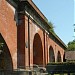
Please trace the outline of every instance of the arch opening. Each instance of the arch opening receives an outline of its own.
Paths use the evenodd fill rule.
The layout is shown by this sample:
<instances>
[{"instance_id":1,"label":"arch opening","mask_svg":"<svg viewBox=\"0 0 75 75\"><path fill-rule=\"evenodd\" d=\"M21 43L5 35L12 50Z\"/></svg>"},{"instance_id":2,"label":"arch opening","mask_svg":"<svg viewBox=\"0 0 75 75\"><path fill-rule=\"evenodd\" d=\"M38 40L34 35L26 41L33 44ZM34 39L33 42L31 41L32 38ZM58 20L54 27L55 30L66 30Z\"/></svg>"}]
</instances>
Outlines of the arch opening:
<instances>
[{"instance_id":1,"label":"arch opening","mask_svg":"<svg viewBox=\"0 0 75 75\"><path fill-rule=\"evenodd\" d=\"M0 33L0 43L2 43L2 46L0 48L0 69L3 70L13 70L13 65L11 55L7 45L4 39Z\"/></svg>"},{"instance_id":2,"label":"arch opening","mask_svg":"<svg viewBox=\"0 0 75 75\"><path fill-rule=\"evenodd\" d=\"M57 60L57 62L61 62L61 56L60 51L58 51Z\"/></svg>"},{"instance_id":3,"label":"arch opening","mask_svg":"<svg viewBox=\"0 0 75 75\"><path fill-rule=\"evenodd\" d=\"M33 64L42 65L43 65L43 52L42 41L40 36L37 32L34 37L33 44Z\"/></svg>"},{"instance_id":4,"label":"arch opening","mask_svg":"<svg viewBox=\"0 0 75 75\"><path fill-rule=\"evenodd\" d=\"M49 62L55 62L55 58L54 51L52 47L53 46L50 46L49 51Z\"/></svg>"}]
</instances>

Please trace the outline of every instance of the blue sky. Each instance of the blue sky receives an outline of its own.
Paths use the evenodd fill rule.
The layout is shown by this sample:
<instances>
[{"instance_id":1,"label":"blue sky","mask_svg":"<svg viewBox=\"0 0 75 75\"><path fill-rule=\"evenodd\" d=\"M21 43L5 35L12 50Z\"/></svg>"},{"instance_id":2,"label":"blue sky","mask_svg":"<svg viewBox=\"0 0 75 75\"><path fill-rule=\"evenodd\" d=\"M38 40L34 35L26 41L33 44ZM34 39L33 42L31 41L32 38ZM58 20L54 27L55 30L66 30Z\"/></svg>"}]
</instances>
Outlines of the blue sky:
<instances>
[{"instance_id":1,"label":"blue sky","mask_svg":"<svg viewBox=\"0 0 75 75\"><path fill-rule=\"evenodd\" d=\"M33 1L41 11L46 17L48 20L49 22L50 20L53 24L55 28L54 29L56 33L62 41L66 44L70 41L71 41L74 39L73 35L74 37L74 33L73 30L74 32L73 28L74 29L73 25L75 22L74 18L75 16L74 14L75 10L74 11L75 7L75 4L74 6L75 0L33 0Z\"/></svg>"}]
</instances>

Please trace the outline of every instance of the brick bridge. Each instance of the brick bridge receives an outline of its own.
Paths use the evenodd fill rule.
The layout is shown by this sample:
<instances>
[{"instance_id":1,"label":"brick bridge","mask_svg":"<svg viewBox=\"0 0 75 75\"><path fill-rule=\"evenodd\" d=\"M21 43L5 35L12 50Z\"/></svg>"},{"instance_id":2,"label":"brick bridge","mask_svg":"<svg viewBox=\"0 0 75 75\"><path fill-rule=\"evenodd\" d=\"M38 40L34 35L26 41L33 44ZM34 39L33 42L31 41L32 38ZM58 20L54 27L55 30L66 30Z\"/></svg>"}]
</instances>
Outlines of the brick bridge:
<instances>
[{"instance_id":1,"label":"brick bridge","mask_svg":"<svg viewBox=\"0 0 75 75\"><path fill-rule=\"evenodd\" d=\"M0 49L2 49L2 53L0 53L0 69L13 69L22 68L26 68L26 66L32 66L34 64L45 66L47 63L52 62L63 62L64 60L64 51L66 48L66 46L58 36L53 34L53 33L50 32L50 27L51 29L50 24L49 26L46 18L37 7L31 0L0 0L0 42L3 42L4 44L2 48Z\"/></svg>"}]
</instances>

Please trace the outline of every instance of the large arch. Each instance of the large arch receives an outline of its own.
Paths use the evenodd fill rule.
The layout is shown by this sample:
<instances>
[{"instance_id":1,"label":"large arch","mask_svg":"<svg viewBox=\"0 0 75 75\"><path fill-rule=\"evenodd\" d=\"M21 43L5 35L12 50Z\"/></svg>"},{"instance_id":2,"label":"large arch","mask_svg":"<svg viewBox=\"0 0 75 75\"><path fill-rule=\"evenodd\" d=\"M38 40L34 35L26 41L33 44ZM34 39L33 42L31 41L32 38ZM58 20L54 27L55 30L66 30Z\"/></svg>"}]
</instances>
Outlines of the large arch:
<instances>
[{"instance_id":1,"label":"large arch","mask_svg":"<svg viewBox=\"0 0 75 75\"><path fill-rule=\"evenodd\" d=\"M65 55L65 54L64 52L63 58L63 62L66 62Z\"/></svg>"},{"instance_id":2,"label":"large arch","mask_svg":"<svg viewBox=\"0 0 75 75\"><path fill-rule=\"evenodd\" d=\"M0 48L0 69L5 70L13 70L13 64L10 52L9 51L8 47L6 43L1 34L0 35L0 43L4 43L3 44Z\"/></svg>"},{"instance_id":3,"label":"large arch","mask_svg":"<svg viewBox=\"0 0 75 75\"><path fill-rule=\"evenodd\" d=\"M42 65L43 65L43 52L42 41L40 36L37 32L34 37L33 44L33 64Z\"/></svg>"},{"instance_id":4,"label":"large arch","mask_svg":"<svg viewBox=\"0 0 75 75\"><path fill-rule=\"evenodd\" d=\"M55 62L55 58L54 51L52 47L53 46L50 46L49 51L49 62Z\"/></svg>"},{"instance_id":5,"label":"large arch","mask_svg":"<svg viewBox=\"0 0 75 75\"><path fill-rule=\"evenodd\" d=\"M61 56L60 51L58 51L57 58L57 62L61 62Z\"/></svg>"}]
</instances>

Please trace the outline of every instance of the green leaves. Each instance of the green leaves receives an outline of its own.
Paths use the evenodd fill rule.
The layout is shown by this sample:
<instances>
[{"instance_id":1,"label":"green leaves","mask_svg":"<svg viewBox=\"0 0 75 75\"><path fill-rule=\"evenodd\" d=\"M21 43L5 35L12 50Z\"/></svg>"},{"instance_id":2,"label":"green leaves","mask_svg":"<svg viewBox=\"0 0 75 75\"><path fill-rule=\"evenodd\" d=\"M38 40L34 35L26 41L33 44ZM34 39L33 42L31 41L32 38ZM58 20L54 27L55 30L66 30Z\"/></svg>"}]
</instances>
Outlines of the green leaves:
<instances>
[{"instance_id":1,"label":"green leaves","mask_svg":"<svg viewBox=\"0 0 75 75\"><path fill-rule=\"evenodd\" d=\"M68 43L68 49L66 50L73 51L75 50L75 40L74 40Z\"/></svg>"},{"instance_id":2,"label":"green leaves","mask_svg":"<svg viewBox=\"0 0 75 75\"><path fill-rule=\"evenodd\" d=\"M0 48L4 46L2 45L5 43L0 43Z\"/></svg>"},{"instance_id":3,"label":"green leaves","mask_svg":"<svg viewBox=\"0 0 75 75\"><path fill-rule=\"evenodd\" d=\"M54 31L54 27L52 23L50 22L47 23L49 24L51 28L49 30L50 32L55 33Z\"/></svg>"}]
</instances>

